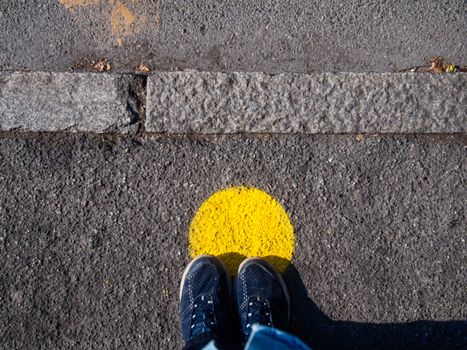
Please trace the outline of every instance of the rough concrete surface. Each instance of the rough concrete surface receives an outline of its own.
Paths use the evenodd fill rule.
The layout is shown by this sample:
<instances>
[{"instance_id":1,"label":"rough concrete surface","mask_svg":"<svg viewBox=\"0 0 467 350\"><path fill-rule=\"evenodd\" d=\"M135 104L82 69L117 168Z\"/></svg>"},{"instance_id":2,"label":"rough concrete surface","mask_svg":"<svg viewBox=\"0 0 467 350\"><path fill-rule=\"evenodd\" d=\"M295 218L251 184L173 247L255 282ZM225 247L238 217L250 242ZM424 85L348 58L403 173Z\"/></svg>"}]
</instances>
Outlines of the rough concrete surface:
<instances>
[{"instance_id":1,"label":"rough concrete surface","mask_svg":"<svg viewBox=\"0 0 467 350\"><path fill-rule=\"evenodd\" d=\"M117 71L132 71L137 64L144 63L158 70L189 69L224 71L239 71L292 72L305 73L315 71L370 71L387 72L419 65L432 56L440 55L459 64L466 64L467 48L466 6L464 0L428 0L412 1L360 0L342 1L294 0L290 1L270 0L199 0L190 2L178 0L91 0L17 0L0 2L0 69L65 70L80 64L84 58L108 57Z\"/></svg>"},{"instance_id":2,"label":"rough concrete surface","mask_svg":"<svg viewBox=\"0 0 467 350\"><path fill-rule=\"evenodd\" d=\"M33 73L12 73L0 72L0 130L5 131L12 130L35 131L82 131L105 132L120 132L124 133L136 131L140 117L138 109L138 99L133 88L135 84L135 77L122 75L96 74L85 73L81 74L37 72Z\"/></svg>"},{"instance_id":3,"label":"rough concrete surface","mask_svg":"<svg viewBox=\"0 0 467 350\"><path fill-rule=\"evenodd\" d=\"M113 138L106 136L35 134L0 134L0 336L2 349L175 349L181 346L177 317L178 286L182 271L189 260L187 253L187 228L198 206L214 191L233 185L255 186L268 192L280 201L290 215L296 234L294 265L286 274L293 301L292 331L317 349L466 349L466 269L466 136L377 136L360 138L350 135L306 136L242 136L163 138Z\"/></svg>"},{"instance_id":4,"label":"rough concrete surface","mask_svg":"<svg viewBox=\"0 0 467 350\"><path fill-rule=\"evenodd\" d=\"M271 75L259 73L173 72L153 74L148 78L146 130L154 132L185 133L234 133L238 132L307 133L460 133L466 131L467 119L467 74L441 75L410 73L341 73L287 74Z\"/></svg>"}]
</instances>

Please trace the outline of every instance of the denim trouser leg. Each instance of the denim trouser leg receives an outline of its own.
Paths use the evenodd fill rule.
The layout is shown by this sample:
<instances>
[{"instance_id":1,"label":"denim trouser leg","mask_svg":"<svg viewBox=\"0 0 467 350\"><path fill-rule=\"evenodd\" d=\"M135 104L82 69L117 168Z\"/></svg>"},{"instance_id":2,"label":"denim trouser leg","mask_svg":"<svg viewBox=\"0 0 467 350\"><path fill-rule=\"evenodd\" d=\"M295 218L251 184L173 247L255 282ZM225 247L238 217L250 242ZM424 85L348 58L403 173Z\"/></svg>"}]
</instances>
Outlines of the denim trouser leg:
<instances>
[{"instance_id":1,"label":"denim trouser leg","mask_svg":"<svg viewBox=\"0 0 467 350\"><path fill-rule=\"evenodd\" d=\"M274 328L257 325L253 325L253 330L245 346L245 350L312 350L300 340L294 336ZM203 348L203 350L218 350L218 348L212 341Z\"/></svg>"},{"instance_id":2,"label":"denim trouser leg","mask_svg":"<svg viewBox=\"0 0 467 350\"><path fill-rule=\"evenodd\" d=\"M245 350L309 350L311 349L307 346L300 340L296 337L283 331L274 328L257 325L253 325L253 329L252 333L249 338L245 347Z\"/></svg>"},{"instance_id":3,"label":"denim trouser leg","mask_svg":"<svg viewBox=\"0 0 467 350\"><path fill-rule=\"evenodd\" d=\"M188 342L184 347L183 350L205 350L208 344L209 346L210 342L210 335L209 337L205 335L201 335L197 337L196 337Z\"/></svg>"}]
</instances>

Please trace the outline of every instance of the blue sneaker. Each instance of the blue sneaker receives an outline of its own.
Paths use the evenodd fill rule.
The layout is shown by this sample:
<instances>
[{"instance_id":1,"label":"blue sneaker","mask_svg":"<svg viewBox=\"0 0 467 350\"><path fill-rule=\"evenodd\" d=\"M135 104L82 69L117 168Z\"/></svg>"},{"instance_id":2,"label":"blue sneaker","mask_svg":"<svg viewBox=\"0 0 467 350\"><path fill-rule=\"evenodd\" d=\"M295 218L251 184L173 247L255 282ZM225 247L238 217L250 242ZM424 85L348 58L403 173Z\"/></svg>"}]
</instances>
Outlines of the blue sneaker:
<instances>
[{"instance_id":1,"label":"blue sneaker","mask_svg":"<svg viewBox=\"0 0 467 350\"><path fill-rule=\"evenodd\" d=\"M191 261L184 271L181 283L180 294L180 313L182 336L185 345L206 344L212 340L221 340L228 337L228 331L232 329L230 318L231 318L230 287L230 277L223 263L213 256L203 255Z\"/></svg>"},{"instance_id":2,"label":"blue sneaker","mask_svg":"<svg viewBox=\"0 0 467 350\"><path fill-rule=\"evenodd\" d=\"M290 311L290 300L288 291L285 282L279 273L266 261L259 258L249 258L242 262L239 268L236 280L236 299L243 341L246 342L251 333L253 324L260 324L266 326L287 330L289 325Z\"/></svg>"}]
</instances>

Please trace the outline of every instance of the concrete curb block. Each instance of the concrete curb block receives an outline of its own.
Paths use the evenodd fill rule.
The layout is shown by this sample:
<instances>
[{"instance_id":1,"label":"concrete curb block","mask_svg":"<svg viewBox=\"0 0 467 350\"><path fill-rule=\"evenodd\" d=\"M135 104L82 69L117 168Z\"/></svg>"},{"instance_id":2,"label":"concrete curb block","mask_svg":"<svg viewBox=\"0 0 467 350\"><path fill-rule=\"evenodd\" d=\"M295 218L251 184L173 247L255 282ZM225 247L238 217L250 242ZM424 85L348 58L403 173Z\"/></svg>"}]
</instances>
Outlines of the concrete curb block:
<instances>
[{"instance_id":1,"label":"concrete curb block","mask_svg":"<svg viewBox=\"0 0 467 350\"><path fill-rule=\"evenodd\" d=\"M162 133L234 133L239 132L272 133L458 133L466 131L466 94L465 90L467 74L440 75L412 73L319 73L306 75L290 74L271 75L258 73L170 72L149 76L148 84L146 131Z\"/></svg>"},{"instance_id":2,"label":"concrete curb block","mask_svg":"<svg viewBox=\"0 0 467 350\"><path fill-rule=\"evenodd\" d=\"M467 74L438 75L414 73L318 73L306 75L294 74L269 75L264 73L161 72L146 77L130 74L0 72L0 131L57 131L110 133L135 133L139 130L158 133L197 133L201 134L238 133L465 133L467 97L465 90Z\"/></svg>"},{"instance_id":3,"label":"concrete curb block","mask_svg":"<svg viewBox=\"0 0 467 350\"><path fill-rule=\"evenodd\" d=\"M136 132L140 118L134 96L131 91L134 77L130 75L120 75L81 73L48 73L44 72L24 73L10 73L0 72L0 130L39 131L105 132L116 132L123 133Z\"/></svg>"}]
</instances>

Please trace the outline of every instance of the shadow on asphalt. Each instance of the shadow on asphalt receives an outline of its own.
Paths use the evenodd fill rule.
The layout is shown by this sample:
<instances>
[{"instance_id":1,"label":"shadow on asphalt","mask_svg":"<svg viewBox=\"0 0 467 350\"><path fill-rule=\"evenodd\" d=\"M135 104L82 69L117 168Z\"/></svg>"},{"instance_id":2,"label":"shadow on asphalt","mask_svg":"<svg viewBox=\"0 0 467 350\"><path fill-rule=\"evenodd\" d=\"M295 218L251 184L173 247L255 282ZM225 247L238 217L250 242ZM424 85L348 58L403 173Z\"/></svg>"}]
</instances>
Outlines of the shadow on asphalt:
<instances>
[{"instance_id":1,"label":"shadow on asphalt","mask_svg":"<svg viewBox=\"0 0 467 350\"><path fill-rule=\"evenodd\" d=\"M404 323L387 323L383 324L346 321L335 321L326 316L310 298L298 272L291 263L285 272L284 277L289 288L292 304L292 317L291 332L297 336L315 350L324 349L449 349L467 349L467 321L433 321L427 320Z\"/></svg>"}]
</instances>

